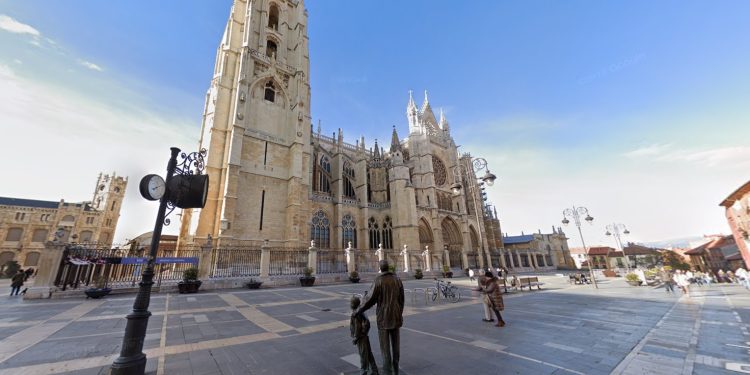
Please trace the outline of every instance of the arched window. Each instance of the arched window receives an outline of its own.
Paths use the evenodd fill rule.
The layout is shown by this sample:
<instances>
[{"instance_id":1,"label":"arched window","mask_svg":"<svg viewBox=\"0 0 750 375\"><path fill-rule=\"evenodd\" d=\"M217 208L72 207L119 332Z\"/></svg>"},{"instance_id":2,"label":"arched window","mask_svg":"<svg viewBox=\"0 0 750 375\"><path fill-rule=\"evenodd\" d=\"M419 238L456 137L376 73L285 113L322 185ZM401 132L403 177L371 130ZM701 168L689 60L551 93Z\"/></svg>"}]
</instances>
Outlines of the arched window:
<instances>
[{"instance_id":1,"label":"arched window","mask_svg":"<svg viewBox=\"0 0 750 375\"><path fill-rule=\"evenodd\" d=\"M386 216L384 220L382 232L383 246L386 249L393 249L392 230L392 224L390 216Z\"/></svg>"},{"instance_id":2,"label":"arched window","mask_svg":"<svg viewBox=\"0 0 750 375\"><path fill-rule=\"evenodd\" d=\"M266 54L267 56L272 58L276 58L277 54L277 45L274 41L270 40L267 40L266 50Z\"/></svg>"},{"instance_id":3,"label":"arched window","mask_svg":"<svg viewBox=\"0 0 750 375\"><path fill-rule=\"evenodd\" d=\"M23 233L23 229L21 228L10 228L7 233L5 240L6 241L20 241L21 238Z\"/></svg>"},{"instance_id":4,"label":"arched window","mask_svg":"<svg viewBox=\"0 0 750 375\"><path fill-rule=\"evenodd\" d=\"M41 243L47 240L48 230L46 229L35 229L32 236L32 242L39 243Z\"/></svg>"},{"instance_id":5,"label":"arched window","mask_svg":"<svg viewBox=\"0 0 750 375\"><path fill-rule=\"evenodd\" d=\"M371 217L368 221L369 241L370 249L377 249L380 242L380 235L379 226L375 219Z\"/></svg>"},{"instance_id":6,"label":"arched window","mask_svg":"<svg viewBox=\"0 0 750 375\"><path fill-rule=\"evenodd\" d=\"M279 10L277 5L275 4L271 4L269 12L268 23L268 27L274 29L274 30L278 30L279 18Z\"/></svg>"},{"instance_id":7,"label":"arched window","mask_svg":"<svg viewBox=\"0 0 750 375\"><path fill-rule=\"evenodd\" d=\"M75 220L74 216L70 215L65 215L62 219L61 221L64 222L74 222Z\"/></svg>"},{"instance_id":8,"label":"arched window","mask_svg":"<svg viewBox=\"0 0 750 375\"><path fill-rule=\"evenodd\" d=\"M353 184L355 180L355 174L354 169L348 161L346 161L343 166L344 184L344 196L352 199L356 199L356 196Z\"/></svg>"},{"instance_id":9,"label":"arched window","mask_svg":"<svg viewBox=\"0 0 750 375\"><path fill-rule=\"evenodd\" d=\"M330 248L330 224L329 220L325 214L322 210L318 210L312 217L311 222L310 239L314 241L316 248Z\"/></svg>"},{"instance_id":10,"label":"arched window","mask_svg":"<svg viewBox=\"0 0 750 375\"><path fill-rule=\"evenodd\" d=\"M343 248L347 248L350 241L353 248L357 248L356 224L354 220L351 215L348 214L343 217L342 222L343 235L342 238L342 244Z\"/></svg>"},{"instance_id":11,"label":"arched window","mask_svg":"<svg viewBox=\"0 0 750 375\"><path fill-rule=\"evenodd\" d=\"M264 99L268 101L273 102L275 101L275 97L276 91L275 87L272 81L268 81L265 86L264 91Z\"/></svg>"},{"instance_id":12,"label":"arched window","mask_svg":"<svg viewBox=\"0 0 750 375\"><path fill-rule=\"evenodd\" d=\"M314 185L315 190L319 192L330 193L330 185L331 173L330 175L331 168L330 161L327 156L323 155L320 159L315 168L314 175L315 180Z\"/></svg>"}]
</instances>

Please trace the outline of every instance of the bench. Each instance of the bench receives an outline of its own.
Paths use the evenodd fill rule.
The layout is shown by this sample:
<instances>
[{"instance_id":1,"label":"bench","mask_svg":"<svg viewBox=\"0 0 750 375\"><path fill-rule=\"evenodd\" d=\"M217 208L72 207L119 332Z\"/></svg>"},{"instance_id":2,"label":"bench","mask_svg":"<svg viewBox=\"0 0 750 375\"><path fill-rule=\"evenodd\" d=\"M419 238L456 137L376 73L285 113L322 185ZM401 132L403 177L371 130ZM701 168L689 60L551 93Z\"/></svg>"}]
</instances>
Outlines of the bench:
<instances>
[{"instance_id":1,"label":"bench","mask_svg":"<svg viewBox=\"0 0 750 375\"><path fill-rule=\"evenodd\" d=\"M513 285L508 285L505 278L498 278L497 280L497 284L498 286L503 288L504 289L504 293L508 293L508 289L509 287L513 288L515 286Z\"/></svg>"},{"instance_id":2,"label":"bench","mask_svg":"<svg viewBox=\"0 0 750 375\"><path fill-rule=\"evenodd\" d=\"M528 287L530 291L531 289L532 291L532 287L536 286L540 291L542 285L545 283L539 282L538 277L521 277L523 278L519 278L519 289L520 287L522 291L524 287Z\"/></svg>"}]
</instances>

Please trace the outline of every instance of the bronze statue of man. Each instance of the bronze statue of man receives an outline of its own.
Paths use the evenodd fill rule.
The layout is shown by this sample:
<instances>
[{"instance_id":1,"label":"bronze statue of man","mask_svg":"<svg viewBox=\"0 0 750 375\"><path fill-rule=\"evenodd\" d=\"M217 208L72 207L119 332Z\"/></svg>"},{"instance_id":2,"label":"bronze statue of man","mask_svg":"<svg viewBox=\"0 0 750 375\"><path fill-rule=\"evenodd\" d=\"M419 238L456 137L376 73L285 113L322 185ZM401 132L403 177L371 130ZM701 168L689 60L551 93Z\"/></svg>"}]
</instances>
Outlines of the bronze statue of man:
<instances>
[{"instance_id":1,"label":"bronze statue of man","mask_svg":"<svg viewBox=\"0 0 750 375\"><path fill-rule=\"evenodd\" d=\"M367 299L352 315L361 314L377 303L376 313L380 347L383 358L383 372L388 375L398 375L398 365L400 354L400 328L403 322L404 296L404 289L401 280L389 270L388 260L380 260L379 265L381 272L374 281Z\"/></svg>"}]
</instances>

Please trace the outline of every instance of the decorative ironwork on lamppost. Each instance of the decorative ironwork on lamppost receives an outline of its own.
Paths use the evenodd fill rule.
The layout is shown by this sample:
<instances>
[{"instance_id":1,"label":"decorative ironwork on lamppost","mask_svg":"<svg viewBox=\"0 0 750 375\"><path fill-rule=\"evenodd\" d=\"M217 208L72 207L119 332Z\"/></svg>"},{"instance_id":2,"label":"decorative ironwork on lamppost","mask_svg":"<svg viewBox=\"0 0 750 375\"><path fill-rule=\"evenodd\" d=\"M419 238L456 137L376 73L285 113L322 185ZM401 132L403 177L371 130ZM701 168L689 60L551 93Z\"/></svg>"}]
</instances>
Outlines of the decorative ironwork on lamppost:
<instances>
[{"instance_id":1,"label":"decorative ironwork on lamppost","mask_svg":"<svg viewBox=\"0 0 750 375\"><path fill-rule=\"evenodd\" d=\"M577 207L573 206L573 208L568 208L563 211L563 217L562 223L567 226L570 222L567 218L573 219L576 226L577 226L584 250L585 251L589 267L590 275L594 286L598 290L598 285L593 272L593 263L585 244L581 229L581 217L585 215L584 220L590 224L592 224L594 219L589 213L587 208L583 207Z\"/></svg>"},{"instance_id":2,"label":"decorative ironwork on lamppost","mask_svg":"<svg viewBox=\"0 0 750 375\"><path fill-rule=\"evenodd\" d=\"M177 163L177 157L180 152L180 148L172 147L170 159L167 166L166 181L158 175L152 174L143 177L139 186L141 194L145 199L153 201L160 200L150 250L145 269L142 274L139 290L134 302L132 312L126 316L127 320L120 356L115 359L111 367L111 375L124 375L145 374L146 356L142 351L149 318L152 314L148 310L154 274L154 265L160 241L163 225L170 225L170 219L166 217L177 207L182 208L203 208L206 200L209 180L207 175L201 175L205 165L206 150L202 149L198 152L180 154L181 161Z\"/></svg>"},{"instance_id":3,"label":"decorative ironwork on lamppost","mask_svg":"<svg viewBox=\"0 0 750 375\"><path fill-rule=\"evenodd\" d=\"M614 223L606 225L606 231L605 235L609 236L613 236L620 251L622 252L625 259L625 263L628 274L630 271L629 260L627 255L624 252L624 248L621 239L621 235L629 235L630 231L626 227L624 224L618 223Z\"/></svg>"},{"instance_id":4,"label":"decorative ironwork on lamppost","mask_svg":"<svg viewBox=\"0 0 750 375\"><path fill-rule=\"evenodd\" d=\"M480 250L486 257L489 268L492 268L491 259L488 249L484 249L482 227L484 223L479 221L479 210L477 206L476 181L481 180L481 184L485 184L492 187L497 177L488 170L486 158L472 158L471 163L472 171L468 171L466 165L462 164L460 158L456 168L453 170L455 183L451 185L452 193L457 196L461 194L463 186L462 182L466 179L466 185L468 186L473 204L475 216L478 225L479 241ZM480 179L475 177L475 181L471 181L469 177L471 172L475 175L484 169L485 173ZM484 196L478 198L485 200ZM482 211L484 216L484 208Z\"/></svg>"}]
</instances>

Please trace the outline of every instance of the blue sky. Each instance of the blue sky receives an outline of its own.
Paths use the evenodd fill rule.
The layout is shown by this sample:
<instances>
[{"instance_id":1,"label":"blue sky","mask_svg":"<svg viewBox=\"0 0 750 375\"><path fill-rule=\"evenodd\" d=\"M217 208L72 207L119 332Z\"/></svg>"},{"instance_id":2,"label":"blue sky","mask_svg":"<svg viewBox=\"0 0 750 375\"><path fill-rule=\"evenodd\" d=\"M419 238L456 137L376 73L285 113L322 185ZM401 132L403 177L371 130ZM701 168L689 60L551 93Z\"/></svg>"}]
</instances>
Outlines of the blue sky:
<instances>
[{"instance_id":1,"label":"blue sky","mask_svg":"<svg viewBox=\"0 0 750 375\"><path fill-rule=\"evenodd\" d=\"M587 206L598 221L584 232L589 243L612 244L602 234L605 223L622 222L631 227L632 240L645 241L729 231L717 203L750 177L750 105L750 2L627 1L483 1L464 3L441 1L355 1L308 1L313 116L328 134L343 127L346 138L389 139L391 126L406 134L405 108L409 90L414 90L418 104L427 88L433 109L444 109L461 150L487 158L500 180L490 192L507 232L545 230L560 222L562 209L574 204ZM171 145L193 148L198 137L203 100L212 73L215 54L232 3L228 0L198 1L0 1L0 118L4 147L21 159L10 167L11 183L0 186L0 195L45 199L88 200L97 172L114 170L132 179L117 239L131 238L150 229L152 205L139 199L135 185L143 174L162 171Z\"/></svg>"}]
</instances>

